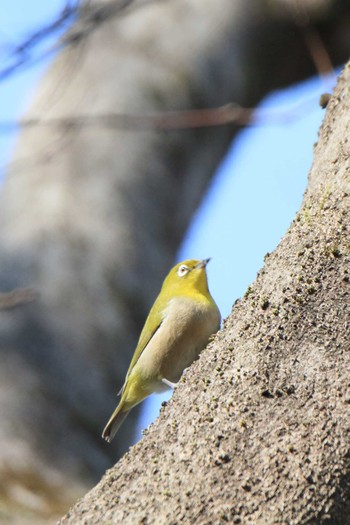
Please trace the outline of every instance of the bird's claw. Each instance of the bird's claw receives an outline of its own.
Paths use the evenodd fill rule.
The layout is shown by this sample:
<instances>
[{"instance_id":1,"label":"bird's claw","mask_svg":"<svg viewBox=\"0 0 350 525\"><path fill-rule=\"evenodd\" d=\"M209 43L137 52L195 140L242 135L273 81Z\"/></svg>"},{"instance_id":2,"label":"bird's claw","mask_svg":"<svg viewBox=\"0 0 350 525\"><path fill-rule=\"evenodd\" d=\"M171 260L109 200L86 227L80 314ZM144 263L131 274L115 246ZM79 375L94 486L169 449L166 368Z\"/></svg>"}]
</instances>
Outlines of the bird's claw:
<instances>
[{"instance_id":1,"label":"bird's claw","mask_svg":"<svg viewBox=\"0 0 350 525\"><path fill-rule=\"evenodd\" d=\"M174 389L177 385L179 383L174 383L170 381L165 378L162 378L162 383L163 383L172 389Z\"/></svg>"}]
</instances>

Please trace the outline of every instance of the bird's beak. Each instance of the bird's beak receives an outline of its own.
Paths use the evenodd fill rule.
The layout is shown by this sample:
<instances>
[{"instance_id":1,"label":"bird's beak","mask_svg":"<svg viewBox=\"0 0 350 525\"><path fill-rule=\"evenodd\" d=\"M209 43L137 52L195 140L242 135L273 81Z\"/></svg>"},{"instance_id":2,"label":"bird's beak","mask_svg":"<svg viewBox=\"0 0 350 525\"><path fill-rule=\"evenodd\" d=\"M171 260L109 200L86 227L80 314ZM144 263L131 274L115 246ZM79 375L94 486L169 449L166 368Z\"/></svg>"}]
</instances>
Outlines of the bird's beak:
<instances>
[{"instance_id":1,"label":"bird's beak","mask_svg":"<svg viewBox=\"0 0 350 525\"><path fill-rule=\"evenodd\" d=\"M205 268L208 263L211 259L212 258L209 258L205 259L199 262L195 267L195 269L198 269Z\"/></svg>"}]
</instances>

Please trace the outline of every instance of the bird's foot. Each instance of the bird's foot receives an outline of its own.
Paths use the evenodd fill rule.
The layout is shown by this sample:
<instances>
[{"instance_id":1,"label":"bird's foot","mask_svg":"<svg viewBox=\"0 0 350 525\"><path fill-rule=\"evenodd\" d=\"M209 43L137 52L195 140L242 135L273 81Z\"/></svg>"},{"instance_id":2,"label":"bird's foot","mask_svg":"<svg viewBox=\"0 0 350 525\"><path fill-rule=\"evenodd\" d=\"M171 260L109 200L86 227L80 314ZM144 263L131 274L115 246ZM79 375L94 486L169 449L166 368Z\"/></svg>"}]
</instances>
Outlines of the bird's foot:
<instances>
[{"instance_id":1,"label":"bird's foot","mask_svg":"<svg viewBox=\"0 0 350 525\"><path fill-rule=\"evenodd\" d=\"M178 384L179 383L174 383L170 381L165 378L162 378L162 383L163 383L172 389L174 389Z\"/></svg>"}]
</instances>

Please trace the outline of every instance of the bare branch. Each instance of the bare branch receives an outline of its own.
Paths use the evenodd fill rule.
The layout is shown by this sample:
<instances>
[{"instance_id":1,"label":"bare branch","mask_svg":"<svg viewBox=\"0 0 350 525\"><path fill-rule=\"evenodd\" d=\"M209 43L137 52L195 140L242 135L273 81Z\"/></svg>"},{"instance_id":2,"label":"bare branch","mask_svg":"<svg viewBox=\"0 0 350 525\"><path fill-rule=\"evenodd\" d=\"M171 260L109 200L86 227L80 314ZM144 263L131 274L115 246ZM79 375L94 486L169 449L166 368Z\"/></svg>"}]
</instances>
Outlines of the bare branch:
<instances>
[{"instance_id":1,"label":"bare branch","mask_svg":"<svg viewBox=\"0 0 350 525\"><path fill-rule=\"evenodd\" d=\"M54 47L44 52L37 58L31 56L31 51L46 39L61 30L61 31L65 28L67 24L72 23L77 13L78 5L76 2L72 4L68 0L64 8L52 22L42 27L33 33L13 50L9 55L8 59L11 59L11 64L0 70L0 81L2 81L9 77L20 68L26 65L31 65L37 61L42 59L56 50Z\"/></svg>"},{"instance_id":2,"label":"bare branch","mask_svg":"<svg viewBox=\"0 0 350 525\"><path fill-rule=\"evenodd\" d=\"M311 6L305 6L305 4L299 0L295 0L291 2L284 5L284 6L290 13L291 17L296 25L300 30L303 36L307 49L314 64L316 71L320 77L334 73L334 67L326 47L317 28L313 24L310 17L309 8ZM319 5L317 9L321 9Z\"/></svg>"},{"instance_id":3,"label":"bare branch","mask_svg":"<svg viewBox=\"0 0 350 525\"><path fill-rule=\"evenodd\" d=\"M0 121L0 133L5 133L16 130L18 127L25 128L41 127L60 128L64 131L69 131L86 127L101 127L120 130L139 131L150 129L170 130L175 129L201 128L234 124L241 126L256 125L264 125L274 123L283 123L293 121L304 115L307 110L314 109L317 104L317 96L312 96L291 106L272 109L258 108L246 108L234 103L214 108L178 111L166 111L157 113L143 114L113 113L94 115L81 115L73 117L68 117L47 119L35 118L23 119L19 122L11 121Z\"/></svg>"},{"instance_id":4,"label":"bare branch","mask_svg":"<svg viewBox=\"0 0 350 525\"><path fill-rule=\"evenodd\" d=\"M116 0L107 4L99 5L92 4L80 6L80 0L67 0L65 6L54 20L36 31L20 44L8 55L7 59L11 64L1 69L0 70L0 82L6 79L20 69L26 66L29 67L69 45L75 45L84 39L103 23L134 5L139 6L150 2L147 0ZM33 51L48 38L63 31L79 17L75 25L56 43L40 53L38 56L33 56Z\"/></svg>"}]
</instances>

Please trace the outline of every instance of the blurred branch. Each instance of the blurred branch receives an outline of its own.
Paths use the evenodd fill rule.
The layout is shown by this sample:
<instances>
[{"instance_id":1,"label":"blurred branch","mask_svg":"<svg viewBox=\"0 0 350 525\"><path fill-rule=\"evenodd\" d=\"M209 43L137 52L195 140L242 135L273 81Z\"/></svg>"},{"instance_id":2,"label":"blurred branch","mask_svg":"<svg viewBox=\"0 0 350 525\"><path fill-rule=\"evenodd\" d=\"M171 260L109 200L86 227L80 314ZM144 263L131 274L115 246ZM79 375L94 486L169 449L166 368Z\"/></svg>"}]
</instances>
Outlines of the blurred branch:
<instances>
[{"instance_id":1,"label":"blurred branch","mask_svg":"<svg viewBox=\"0 0 350 525\"><path fill-rule=\"evenodd\" d=\"M14 48L8 56L12 60L11 64L4 68L0 69L0 81L1 81L11 76L12 74L25 65L31 64L37 61L31 55L32 50L49 37L52 36L60 30L63 30L66 24L73 21L78 9L78 1L72 4L68 0L65 6L55 19L50 23L42 27L33 33L25 40L20 44ZM48 54L53 53L55 49L51 47L51 50L44 52L40 55L39 59L43 59Z\"/></svg>"},{"instance_id":2,"label":"blurred branch","mask_svg":"<svg viewBox=\"0 0 350 525\"><path fill-rule=\"evenodd\" d=\"M31 288L18 288L6 293L0 293L0 310L5 310L14 308L28 303L37 300L39 296L38 292Z\"/></svg>"},{"instance_id":3,"label":"blurred branch","mask_svg":"<svg viewBox=\"0 0 350 525\"><path fill-rule=\"evenodd\" d=\"M53 21L33 33L25 40L17 46L9 53L8 58L11 62L7 67L0 68L0 82L9 77L23 67L32 65L52 54L69 45L75 45L84 39L99 26L113 17L135 4L139 6L149 2L149 0L115 0L105 4L97 5L91 3L80 6L81 0L67 0L64 7ZM78 16L78 19L75 25L56 43L36 56L32 56L33 49L37 48L44 41L57 33L66 29L67 25L71 24Z\"/></svg>"},{"instance_id":4,"label":"blurred branch","mask_svg":"<svg viewBox=\"0 0 350 525\"><path fill-rule=\"evenodd\" d=\"M302 0L295 0L285 5L290 12L292 18L297 27L301 30L305 43L316 70L320 77L334 72L334 68L328 52L319 32L313 24L310 18L309 10Z\"/></svg>"},{"instance_id":5,"label":"blurred branch","mask_svg":"<svg viewBox=\"0 0 350 525\"><path fill-rule=\"evenodd\" d=\"M248 124L251 120L251 115L254 110L237 105L233 103L221 107L206 109L161 112L149 114L132 114L112 113L96 115L82 115L74 117L45 119L35 118L24 119L19 122L0 122L0 133L5 133L19 127L23 128L42 127L56 127L68 131L76 128L101 126L107 128L134 130L157 129L177 129L194 128L216 126L231 123L237 123L243 125Z\"/></svg>"},{"instance_id":6,"label":"blurred branch","mask_svg":"<svg viewBox=\"0 0 350 525\"><path fill-rule=\"evenodd\" d=\"M309 25L302 28L302 31L306 45L308 49L317 71L320 76L328 75L330 72L334 72L334 68L332 63L328 52L323 42L319 33L314 26Z\"/></svg>"},{"instance_id":7,"label":"blurred branch","mask_svg":"<svg viewBox=\"0 0 350 525\"><path fill-rule=\"evenodd\" d=\"M98 27L132 6L140 7L156 0L116 0L100 4L90 2L81 4L81 0L66 0L64 7L53 21L34 32L25 40L11 51L6 59L12 63L0 69L0 82L4 80L23 67L32 65L55 53L64 47L77 44L86 38ZM311 23L309 14L302 2L296 0L284 6L288 10L296 25L302 30L307 47L320 75L332 71L333 67L328 53L319 33ZM76 22L59 41L47 49L40 52L38 56L32 56L32 51L49 38L70 26L75 19Z\"/></svg>"},{"instance_id":8,"label":"blurred branch","mask_svg":"<svg viewBox=\"0 0 350 525\"><path fill-rule=\"evenodd\" d=\"M93 5L93 6L84 4L79 10L79 18L76 25L61 39L61 46L64 46L77 43L86 37L99 26L128 8L134 4L138 3L139 7L141 4L150 3L146 0L141 1L133 0L115 0L115 1L100 5L100 6Z\"/></svg>"},{"instance_id":9,"label":"blurred branch","mask_svg":"<svg viewBox=\"0 0 350 525\"><path fill-rule=\"evenodd\" d=\"M256 125L291 122L304 115L306 110L315 109L317 102L317 96L312 96L297 103L287 108L246 108L234 103L214 108L178 111L173 111L145 114L112 113L95 115L82 115L74 117L54 118L50 119L32 118L24 119L18 122L12 121L0 121L0 133L5 133L16 130L18 127L25 128L41 127L58 128L65 132L86 127L98 127L139 131L150 129L158 129L163 130L197 128L201 128L234 124L241 126Z\"/></svg>"}]
</instances>

